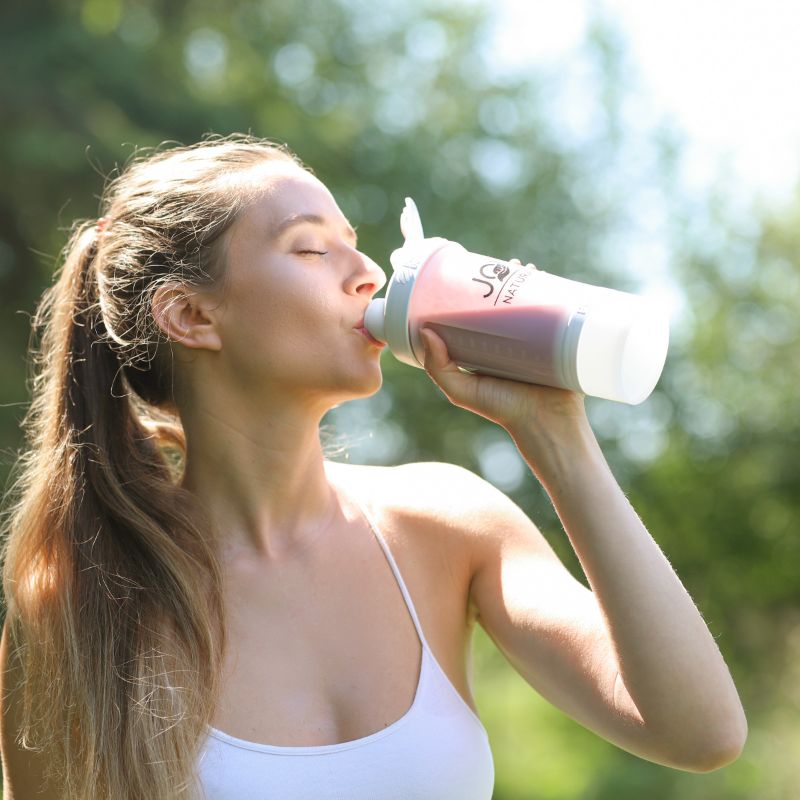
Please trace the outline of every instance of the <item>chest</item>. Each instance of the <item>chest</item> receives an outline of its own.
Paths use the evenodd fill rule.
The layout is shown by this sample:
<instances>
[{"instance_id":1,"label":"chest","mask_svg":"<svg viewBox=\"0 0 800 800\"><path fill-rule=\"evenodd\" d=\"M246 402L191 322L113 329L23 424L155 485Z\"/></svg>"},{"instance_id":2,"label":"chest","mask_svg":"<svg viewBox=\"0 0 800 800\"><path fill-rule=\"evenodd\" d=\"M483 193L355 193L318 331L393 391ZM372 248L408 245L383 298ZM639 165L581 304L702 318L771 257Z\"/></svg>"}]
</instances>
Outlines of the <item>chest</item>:
<instances>
[{"instance_id":1,"label":"chest","mask_svg":"<svg viewBox=\"0 0 800 800\"><path fill-rule=\"evenodd\" d=\"M239 739L282 746L325 745L362 738L393 724L409 710L415 694L420 672L421 642L393 570L371 528L362 520L334 533L330 547L319 559L273 571L242 567L229 574L226 595L227 652L223 671L223 689L213 726ZM468 614L468 576L457 556L444 541L420 530L407 530L386 516L380 529L404 580L431 651L460 696L475 710L469 683L469 658L472 623Z\"/></svg>"}]
</instances>

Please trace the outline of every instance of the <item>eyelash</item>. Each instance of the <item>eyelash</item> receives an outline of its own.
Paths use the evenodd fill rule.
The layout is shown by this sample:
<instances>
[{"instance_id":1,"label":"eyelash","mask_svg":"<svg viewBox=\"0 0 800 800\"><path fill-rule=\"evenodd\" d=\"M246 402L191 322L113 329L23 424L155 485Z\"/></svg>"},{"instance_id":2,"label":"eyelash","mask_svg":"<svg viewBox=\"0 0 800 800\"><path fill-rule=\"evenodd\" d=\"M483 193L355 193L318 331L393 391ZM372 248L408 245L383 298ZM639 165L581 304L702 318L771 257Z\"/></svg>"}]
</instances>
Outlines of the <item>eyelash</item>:
<instances>
[{"instance_id":1,"label":"eyelash","mask_svg":"<svg viewBox=\"0 0 800 800\"><path fill-rule=\"evenodd\" d=\"M302 251L297 251L298 254L307 254L326 255L327 251L304 250L300 250Z\"/></svg>"}]
</instances>

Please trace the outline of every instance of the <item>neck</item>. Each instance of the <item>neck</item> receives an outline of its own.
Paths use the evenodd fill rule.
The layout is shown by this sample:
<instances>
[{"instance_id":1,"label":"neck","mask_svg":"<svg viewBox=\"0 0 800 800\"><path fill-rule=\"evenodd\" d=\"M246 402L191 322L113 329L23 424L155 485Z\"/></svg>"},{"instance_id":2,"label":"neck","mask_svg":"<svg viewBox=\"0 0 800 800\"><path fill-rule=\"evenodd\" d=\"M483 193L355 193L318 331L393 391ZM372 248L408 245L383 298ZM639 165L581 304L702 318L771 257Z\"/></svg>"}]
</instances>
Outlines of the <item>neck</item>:
<instances>
[{"instance_id":1,"label":"neck","mask_svg":"<svg viewBox=\"0 0 800 800\"><path fill-rule=\"evenodd\" d=\"M181 414L187 441L187 459L183 487L196 494L209 514L217 532L223 561L236 558L256 558L267 561L280 561L298 553L324 534L340 511L337 495L327 477L319 432L321 415L300 410L273 412L261 408L252 414L228 411L221 414L217 409L200 406Z\"/></svg>"}]
</instances>

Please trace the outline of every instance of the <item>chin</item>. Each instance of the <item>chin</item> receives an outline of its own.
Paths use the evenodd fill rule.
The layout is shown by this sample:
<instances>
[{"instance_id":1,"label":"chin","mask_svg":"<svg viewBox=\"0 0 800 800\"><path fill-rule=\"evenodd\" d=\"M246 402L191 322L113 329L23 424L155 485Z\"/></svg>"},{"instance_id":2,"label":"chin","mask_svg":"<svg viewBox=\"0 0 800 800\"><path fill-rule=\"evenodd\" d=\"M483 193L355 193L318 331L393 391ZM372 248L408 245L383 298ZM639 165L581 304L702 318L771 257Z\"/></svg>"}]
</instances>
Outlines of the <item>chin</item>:
<instances>
[{"instance_id":1,"label":"chin","mask_svg":"<svg viewBox=\"0 0 800 800\"><path fill-rule=\"evenodd\" d=\"M336 387L339 389L335 392L336 398L336 405L352 400L366 398L375 394L381 389L383 382L383 378L379 364L376 364L374 369L370 370L368 374L362 373L359 377L351 376L351 380L347 381L346 385Z\"/></svg>"},{"instance_id":2,"label":"chin","mask_svg":"<svg viewBox=\"0 0 800 800\"><path fill-rule=\"evenodd\" d=\"M359 387L357 397L368 397L376 393L381 389L383 382L383 377L379 366L377 366L373 373L366 378Z\"/></svg>"}]
</instances>

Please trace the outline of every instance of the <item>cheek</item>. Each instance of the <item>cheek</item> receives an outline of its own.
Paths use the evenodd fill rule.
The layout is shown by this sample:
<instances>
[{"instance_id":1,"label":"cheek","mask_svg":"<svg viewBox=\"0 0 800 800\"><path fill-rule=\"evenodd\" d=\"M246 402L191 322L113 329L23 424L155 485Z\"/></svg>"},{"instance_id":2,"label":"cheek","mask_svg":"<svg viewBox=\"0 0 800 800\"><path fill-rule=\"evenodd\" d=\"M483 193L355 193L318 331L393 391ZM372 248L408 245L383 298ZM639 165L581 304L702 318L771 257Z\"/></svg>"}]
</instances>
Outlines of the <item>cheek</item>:
<instances>
[{"instance_id":1,"label":"cheek","mask_svg":"<svg viewBox=\"0 0 800 800\"><path fill-rule=\"evenodd\" d=\"M330 351L332 336L340 333L339 313L334 303L331 289L320 285L318 281L291 281L286 279L245 283L232 290L226 312L225 336L228 346L232 345L243 360L267 361L276 368L287 359L296 359L301 352L307 357L317 353L323 354Z\"/></svg>"}]
</instances>

